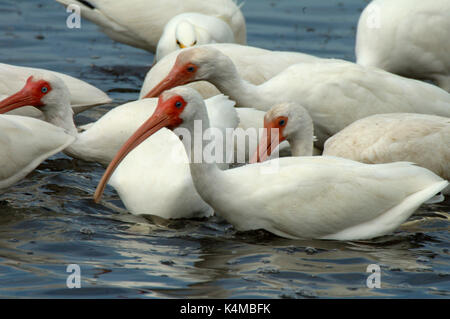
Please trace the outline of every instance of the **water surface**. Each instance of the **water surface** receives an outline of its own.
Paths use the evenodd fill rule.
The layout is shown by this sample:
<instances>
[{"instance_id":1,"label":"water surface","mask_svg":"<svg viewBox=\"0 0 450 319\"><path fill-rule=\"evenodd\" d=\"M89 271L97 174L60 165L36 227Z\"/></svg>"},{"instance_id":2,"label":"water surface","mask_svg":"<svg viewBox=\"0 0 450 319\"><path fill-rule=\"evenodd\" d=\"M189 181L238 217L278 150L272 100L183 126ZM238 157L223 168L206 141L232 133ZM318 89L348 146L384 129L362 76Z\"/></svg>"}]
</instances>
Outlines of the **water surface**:
<instances>
[{"instance_id":1,"label":"water surface","mask_svg":"<svg viewBox=\"0 0 450 319\"><path fill-rule=\"evenodd\" d=\"M0 297L17 298L182 298L296 298L343 297L448 298L450 294L449 220L450 201L434 205L423 206L408 223L392 235L366 242L348 242L282 239L261 231L238 233L227 223L217 217L201 220L166 221L129 215L122 211L123 206L114 190L108 186L104 199L115 206L95 205L91 197L104 170L100 165L76 160L59 154L47 160L25 179L0 196ZM83 79L104 90L114 99L115 103L95 108L76 117L77 124L93 121L113 107L136 98L145 75L153 61L153 56L147 52L114 42L100 32L94 24L82 19L82 29L67 29L65 22L68 15L62 6L53 1L19 0L5 0L0 3L0 62L51 69ZM338 1L332 0L246 0L243 11L248 23L248 44L270 49L299 51L323 57L335 57L354 61L354 41L357 19L367 2L363 0ZM68 289L66 267L70 264L79 264L82 274L82 289ZM366 285L368 264L378 264L381 268L381 289L369 289Z\"/></svg>"}]
</instances>

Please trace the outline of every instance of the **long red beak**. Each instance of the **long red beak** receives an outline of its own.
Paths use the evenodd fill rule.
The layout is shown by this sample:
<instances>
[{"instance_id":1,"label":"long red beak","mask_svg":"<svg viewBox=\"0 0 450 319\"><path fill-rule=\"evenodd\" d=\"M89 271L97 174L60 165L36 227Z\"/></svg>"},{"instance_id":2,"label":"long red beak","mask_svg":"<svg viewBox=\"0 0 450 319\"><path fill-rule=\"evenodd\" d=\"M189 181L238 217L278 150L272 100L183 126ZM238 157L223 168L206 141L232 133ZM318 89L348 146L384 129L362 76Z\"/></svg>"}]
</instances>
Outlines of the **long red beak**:
<instances>
[{"instance_id":1,"label":"long red beak","mask_svg":"<svg viewBox=\"0 0 450 319\"><path fill-rule=\"evenodd\" d=\"M27 88L23 88L23 89L16 93L1 101L0 102L0 114L3 114L10 111L24 106L31 105L35 106L41 102L37 101Z\"/></svg>"},{"instance_id":2,"label":"long red beak","mask_svg":"<svg viewBox=\"0 0 450 319\"><path fill-rule=\"evenodd\" d=\"M137 130L124 144L113 159L108 166L99 183L97 187L96 191L94 195L94 200L97 204L99 202L108 181L110 177L121 162L127 155L130 152L149 137L164 127L169 126L171 122L169 116L163 112L160 111L158 107L157 108L151 117L143 124Z\"/></svg>"},{"instance_id":3,"label":"long red beak","mask_svg":"<svg viewBox=\"0 0 450 319\"><path fill-rule=\"evenodd\" d=\"M272 152L280 143L280 132L279 128L273 127L272 124L265 121L264 126L263 136L261 138L256 151L250 160L250 163L262 162L266 160L270 156Z\"/></svg>"},{"instance_id":4,"label":"long red beak","mask_svg":"<svg viewBox=\"0 0 450 319\"><path fill-rule=\"evenodd\" d=\"M184 76L184 73L181 67L175 65L166 77L162 80L152 89L143 98L148 98L157 97L163 92L174 87L178 86L183 85L189 82L188 78Z\"/></svg>"}]
</instances>

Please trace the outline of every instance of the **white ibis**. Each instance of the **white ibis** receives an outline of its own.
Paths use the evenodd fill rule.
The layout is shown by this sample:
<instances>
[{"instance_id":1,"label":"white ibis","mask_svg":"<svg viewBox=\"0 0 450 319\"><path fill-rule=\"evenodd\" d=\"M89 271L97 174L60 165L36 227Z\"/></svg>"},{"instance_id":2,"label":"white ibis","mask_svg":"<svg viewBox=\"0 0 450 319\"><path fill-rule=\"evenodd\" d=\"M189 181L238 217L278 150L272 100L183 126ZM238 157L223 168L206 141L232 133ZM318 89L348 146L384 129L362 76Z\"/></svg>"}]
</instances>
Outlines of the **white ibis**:
<instances>
[{"instance_id":1,"label":"white ibis","mask_svg":"<svg viewBox=\"0 0 450 319\"><path fill-rule=\"evenodd\" d=\"M421 81L405 78L376 68L366 67L353 63L339 60L323 60L319 62L299 63L291 66L261 85L254 85L241 78L231 59L220 51L209 46L200 46L180 51L171 72L145 96L149 97L156 96L166 89L195 81L206 80L213 84L232 99L240 106L251 107L266 111L274 105L284 102L294 101L305 107L313 119L319 148L322 148L325 140L355 121L373 114L392 113L412 113L433 114L450 118L450 94L436 86ZM272 62L271 67L277 67Z\"/></svg>"},{"instance_id":2,"label":"white ibis","mask_svg":"<svg viewBox=\"0 0 450 319\"><path fill-rule=\"evenodd\" d=\"M258 151L255 152L250 160L250 163L262 162L268 159L271 154L280 143L287 141L291 148L291 156L312 156L314 152L314 130L313 121L307 110L299 104L294 102L285 102L272 107L264 116L264 130L258 146Z\"/></svg>"},{"instance_id":3,"label":"white ibis","mask_svg":"<svg viewBox=\"0 0 450 319\"><path fill-rule=\"evenodd\" d=\"M49 157L61 151L74 141L74 137L64 132L64 130L40 120L24 116L8 115L0 115L0 149L2 150L0 154L0 192L11 186L19 181L32 171L42 162Z\"/></svg>"},{"instance_id":4,"label":"white ibis","mask_svg":"<svg viewBox=\"0 0 450 319\"><path fill-rule=\"evenodd\" d=\"M390 113L388 114L378 114L356 121L326 141L323 152L323 156L332 156L345 158L368 164L377 164L404 161L412 162L428 169L446 180L450 180L450 118L436 116L424 114L406 113ZM250 162L256 162L259 155L259 161L264 161L279 143L287 140L291 147L292 156L311 156L313 152L313 122L306 109L297 103L290 102L274 106L266 114L264 118L264 136L261 140L260 147L261 154L256 153Z\"/></svg>"},{"instance_id":5,"label":"white ibis","mask_svg":"<svg viewBox=\"0 0 450 319\"><path fill-rule=\"evenodd\" d=\"M95 161L107 165L122 144L140 124L139 112L143 112L148 117L152 111L152 104L149 99L128 103L113 109L83 132L79 133L73 121L73 112L70 106L70 94L68 88L60 78L52 74L35 72L26 82L25 86L21 90L0 102L0 114L29 105L39 109L44 114L44 120L63 129L77 140L63 151L68 155L88 161Z\"/></svg>"},{"instance_id":6,"label":"white ibis","mask_svg":"<svg viewBox=\"0 0 450 319\"><path fill-rule=\"evenodd\" d=\"M240 230L264 229L277 235L288 238L313 238L347 240L355 240L368 239L387 234L393 231L412 214L419 205L447 186L448 182L426 169L407 163L398 163L370 165L334 157L287 157L283 158L222 171L215 164L205 161L189 162L193 182L198 193L215 211ZM165 127L172 129L179 127L186 129L194 136L194 120L201 120L205 130L209 127L208 115L201 95L193 89L185 87L178 87L161 94L157 107L154 113L135 133L122 148L114 161L118 162L144 140ZM106 182L114 167L110 166L101 179L93 199L99 200ZM183 144L187 153L194 157L199 150L194 144L183 139ZM173 201L178 200L174 194Z\"/></svg>"},{"instance_id":7,"label":"white ibis","mask_svg":"<svg viewBox=\"0 0 450 319\"><path fill-rule=\"evenodd\" d=\"M356 51L357 63L366 66L375 66L400 75L414 78L431 80L450 93L450 42L448 38L450 31L450 1L444 0L423 1L419 0L374 0L365 8L360 17L358 24L356 40Z\"/></svg>"},{"instance_id":8,"label":"white ibis","mask_svg":"<svg viewBox=\"0 0 450 319\"><path fill-rule=\"evenodd\" d=\"M229 57L235 65L238 73L242 78L254 84L261 84L278 74L291 65L302 62L310 62L323 60L314 56L298 52L278 51L274 51L243 45L228 43L218 43L214 44L202 45L198 47L213 47ZM151 91L167 76L174 65L180 51L176 51L169 54L155 64L149 71L146 76L140 92L140 98L144 98ZM194 88L205 98L220 94L220 91L211 83L204 81L189 84L190 87ZM276 60L276 64L272 63ZM151 97L158 97L156 95Z\"/></svg>"},{"instance_id":9,"label":"white ibis","mask_svg":"<svg viewBox=\"0 0 450 319\"><path fill-rule=\"evenodd\" d=\"M81 1L73 0L55 0L66 6L73 4L79 5L81 12L81 17L89 20L99 25L102 31L114 40L123 43L152 52L155 52L157 44L163 32L165 26L171 18L179 14L189 12L194 12L219 18L225 21L230 27L233 32L236 43L246 44L246 27L244 17L240 9L233 0L211 0L207 1L197 0L130 0L126 1L104 0L85 0Z\"/></svg>"},{"instance_id":10,"label":"white ibis","mask_svg":"<svg viewBox=\"0 0 450 319\"><path fill-rule=\"evenodd\" d=\"M66 85L70 93L70 103L75 114L79 113L91 107L98 105L110 103L112 101L106 93L86 82L65 74L47 70L34 68L17 66L0 63L0 95L6 95L8 96L16 92L22 88L28 77L36 73L43 74L50 74L58 76ZM27 111L21 110L19 115L26 115L34 117L42 117L42 113L31 107L30 107L25 110Z\"/></svg>"},{"instance_id":11,"label":"white ibis","mask_svg":"<svg viewBox=\"0 0 450 319\"><path fill-rule=\"evenodd\" d=\"M174 51L199 45L213 43L235 43L234 35L229 25L223 20L216 17L198 13L189 12L180 14L172 18L166 25L157 46L155 57L155 62L159 61L161 58Z\"/></svg>"},{"instance_id":12,"label":"white ibis","mask_svg":"<svg viewBox=\"0 0 450 319\"><path fill-rule=\"evenodd\" d=\"M168 129L163 129L142 143L126 156L120 164L113 159L108 170L112 167L117 167L111 177L109 183L117 192L128 211L135 215L146 214L156 215L167 219L201 217L206 217L213 214L213 210L198 194L193 184L189 169L189 160L178 136ZM213 127L218 128L224 137L227 128L235 128L239 122L234 109L234 103L222 95L218 95L205 101L207 106L207 111L212 120ZM154 105L146 118L141 123L150 117L157 105ZM226 163L221 163L221 169L229 168ZM222 147L225 151L226 144Z\"/></svg>"},{"instance_id":13,"label":"white ibis","mask_svg":"<svg viewBox=\"0 0 450 319\"><path fill-rule=\"evenodd\" d=\"M388 114L378 114L358 120L327 140L322 155L341 157L368 164L377 164L404 161L412 162L428 169L446 180L450 180L450 118L436 116L424 114L404 113L390 113ZM264 118L264 136L261 140L260 147L261 155L256 152L250 162L254 163L258 160L265 161L279 143L288 140L291 147L292 156L313 156L313 122L306 109L296 103L284 103L273 107L267 112Z\"/></svg>"}]
</instances>

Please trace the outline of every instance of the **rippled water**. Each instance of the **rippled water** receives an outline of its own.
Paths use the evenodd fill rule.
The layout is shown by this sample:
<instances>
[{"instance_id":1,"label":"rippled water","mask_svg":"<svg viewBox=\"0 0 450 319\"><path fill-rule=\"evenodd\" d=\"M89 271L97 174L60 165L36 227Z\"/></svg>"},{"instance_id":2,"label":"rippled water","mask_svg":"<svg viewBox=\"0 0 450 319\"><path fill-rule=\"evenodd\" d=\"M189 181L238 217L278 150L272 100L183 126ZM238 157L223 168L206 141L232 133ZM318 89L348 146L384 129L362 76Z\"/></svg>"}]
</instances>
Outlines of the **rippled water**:
<instances>
[{"instance_id":1,"label":"rippled water","mask_svg":"<svg viewBox=\"0 0 450 319\"><path fill-rule=\"evenodd\" d=\"M201 298L286 298L353 297L449 298L450 292L449 219L450 201L422 207L410 221L392 235L366 242L307 241L282 239L261 231L238 233L228 224L216 217L203 220L165 221L161 219L138 217L125 213L119 198L111 188L106 190L105 201L114 205L110 207L93 204L92 195L104 169L100 165L78 161L59 154L43 163L23 181L0 196L0 297L26 297L55 298L80 297L133 298L137 297L166 298L192 297ZM82 20L81 30L65 28L66 13L64 8L53 1L19 0L3 0L0 4L0 62L52 69L81 78L108 92L115 102L111 105L99 107L77 116L77 123L85 123L96 119L114 106L137 98L140 86L153 58L149 53L113 42L88 21ZM367 1L295 0L246 0L243 10L247 20L249 44L271 49L300 51L325 57L334 57L354 60L354 38L357 19ZM81 267L82 289L67 289L67 264L77 264ZM381 268L381 289L366 288L368 264L378 264Z\"/></svg>"}]
</instances>

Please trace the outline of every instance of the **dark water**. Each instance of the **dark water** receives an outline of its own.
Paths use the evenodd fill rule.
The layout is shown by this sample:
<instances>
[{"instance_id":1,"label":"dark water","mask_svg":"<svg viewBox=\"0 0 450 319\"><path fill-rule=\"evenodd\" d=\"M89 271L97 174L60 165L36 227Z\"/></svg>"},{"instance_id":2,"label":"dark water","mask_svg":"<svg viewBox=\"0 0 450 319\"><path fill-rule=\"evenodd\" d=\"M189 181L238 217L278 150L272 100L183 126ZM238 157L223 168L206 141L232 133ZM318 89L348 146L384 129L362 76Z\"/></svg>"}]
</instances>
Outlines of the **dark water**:
<instances>
[{"instance_id":1,"label":"dark water","mask_svg":"<svg viewBox=\"0 0 450 319\"><path fill-rule=\"evenodd\" d=\"M117 209L94 204L91 197L104 169L100 165L82 162L59 154L46 161L23 181L0 196L0 297L78 298L134 298L138 297L163 298L195 297L200 298L287 298L354 297L448 298L450 294L449 220L450 200L440 204L423 206L408 224L391 235L368 242L353 242L285 240L263 232L237 233L230 225L216 217L206 220L163 221L129 215ZM113 42L88 21L82 20L82 29L67 29L65 23L67 15L64 8L53 1L19 0L3 0L0 4L0 62L51 69L81 78L108 92L115 102L84 113L76 118L78 124L95 120L113 106L136 99L143 79L153 59L149 53ZM325 57L334 57L354 60L354 42L356 21L367 1L295 0L247 0L243 9L247 22L249 44L271 49L300 51ZM369 289L366 285L368 264L378 264L381 268L381 289ZM66 266L77 263L81 268L81 289L68 289ZM105 201L122 207L120 200L112 188L107 188Z\"/></svg>"}]
</instances>

